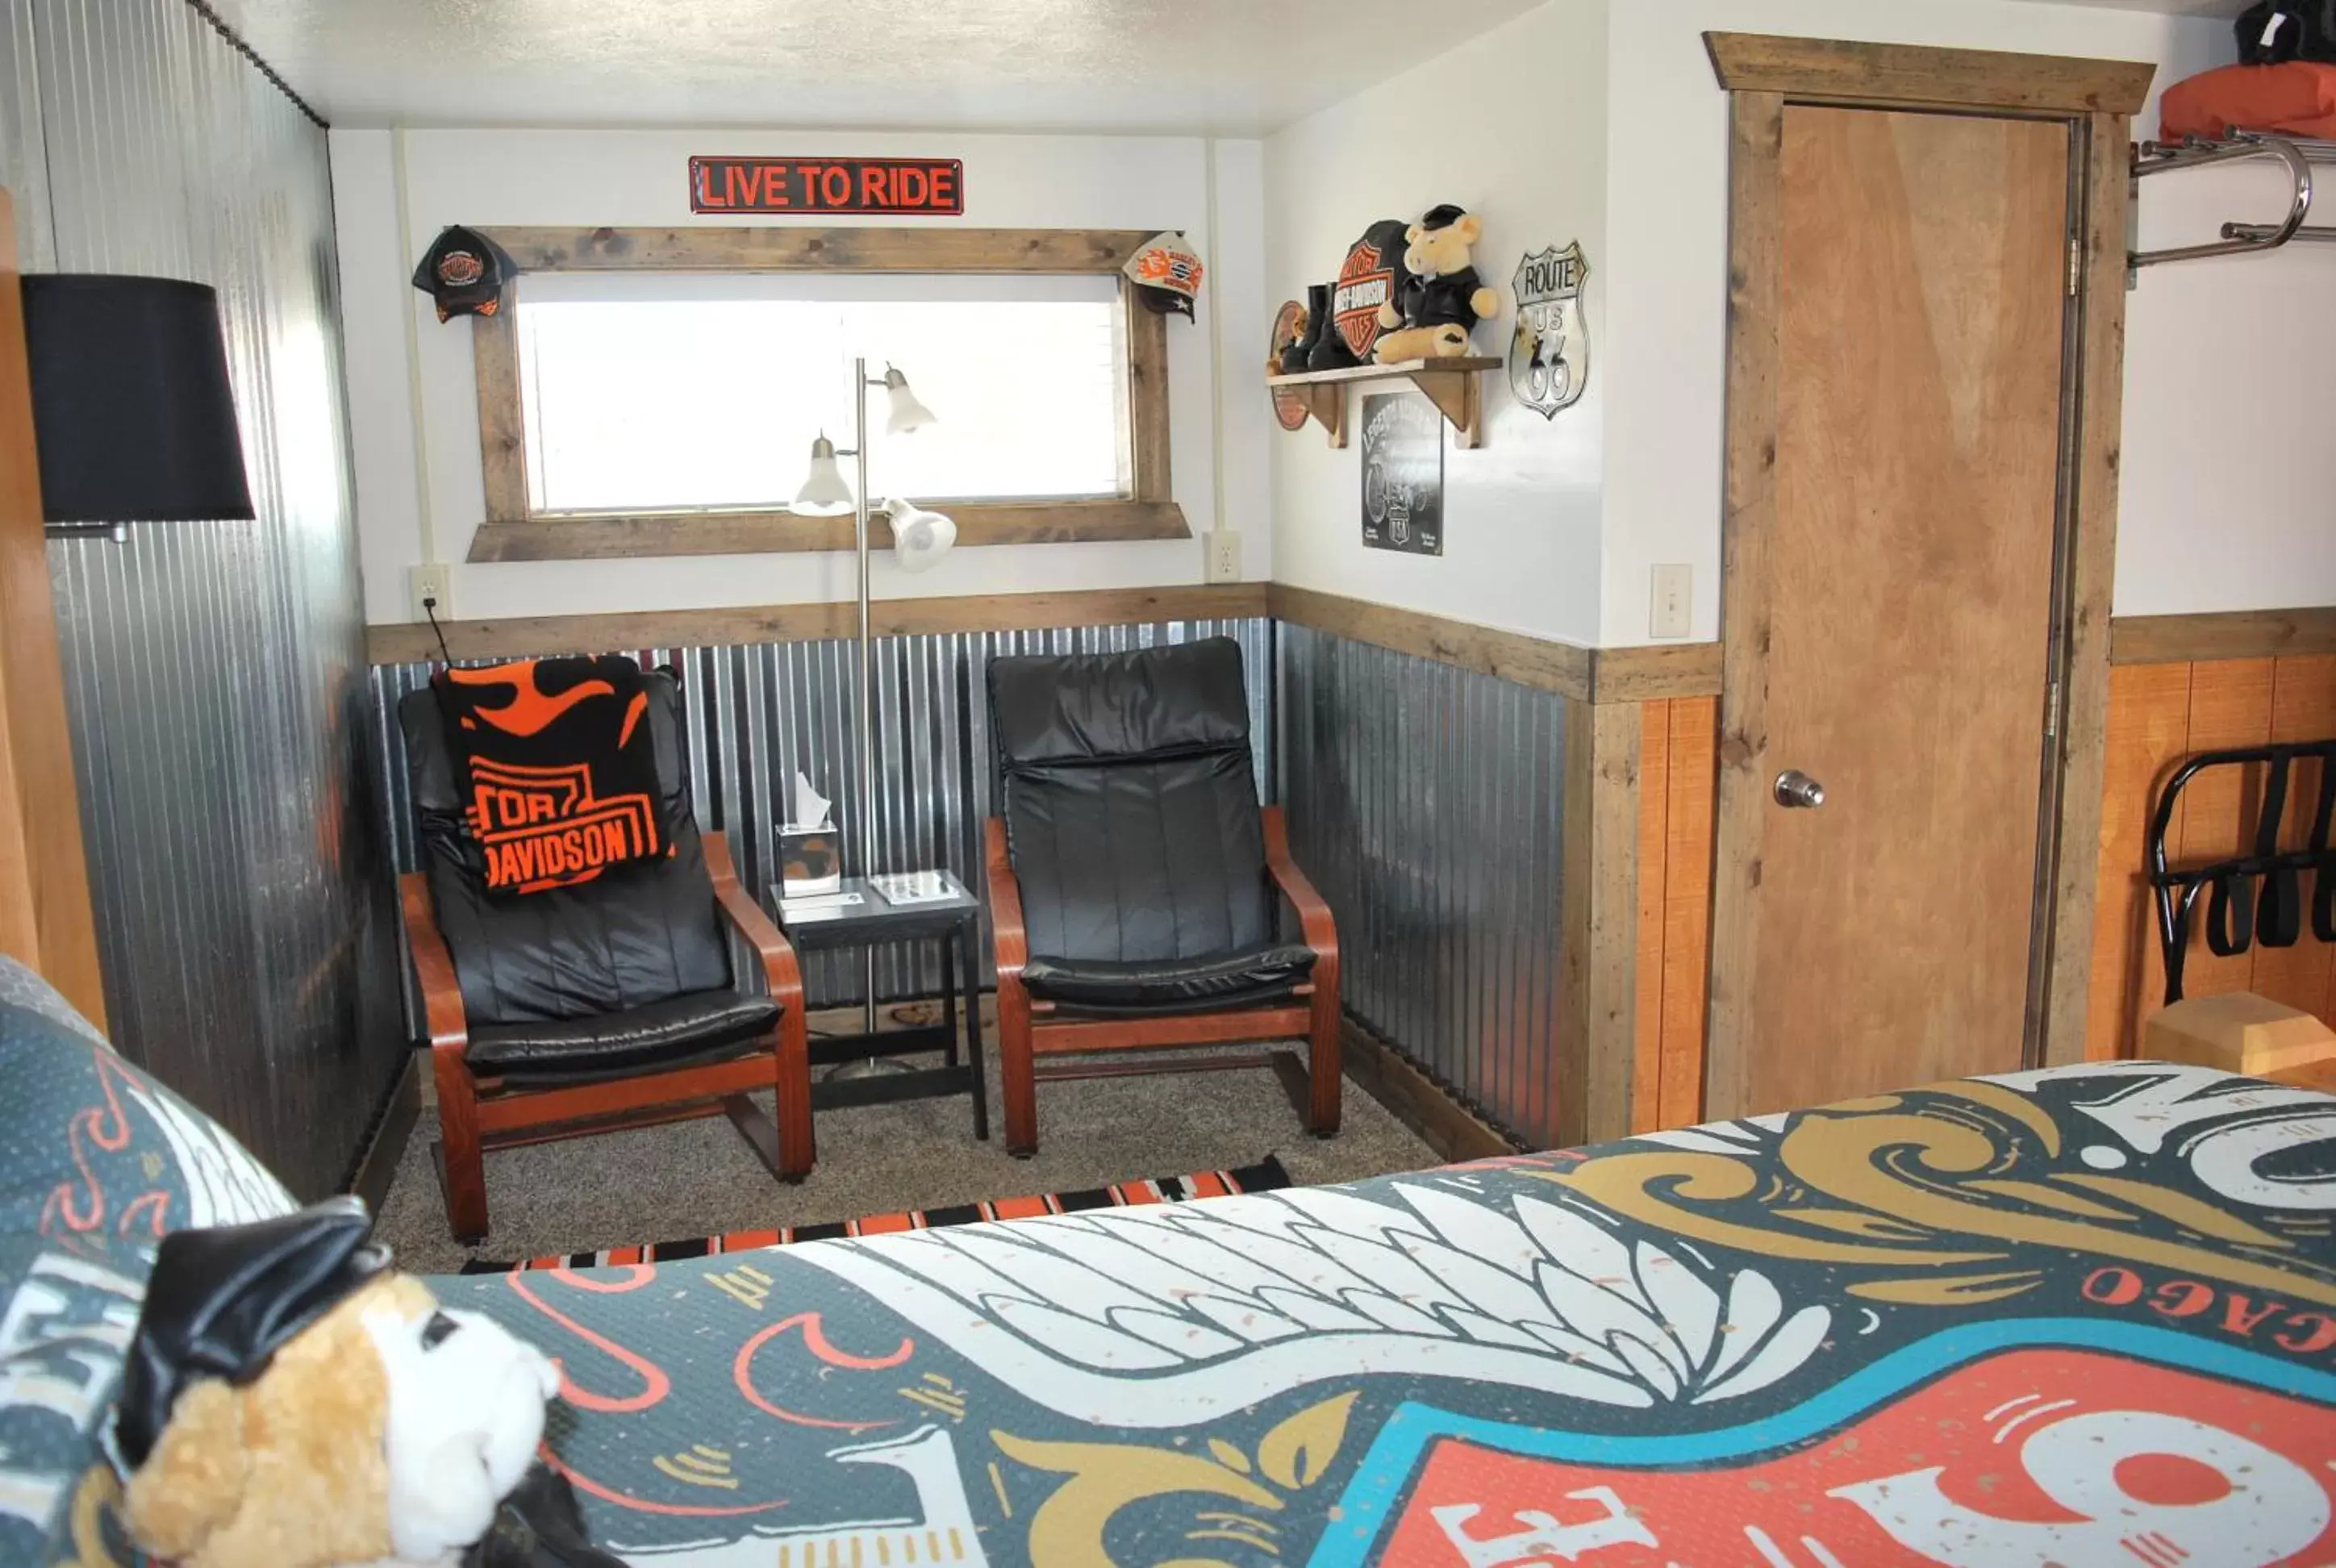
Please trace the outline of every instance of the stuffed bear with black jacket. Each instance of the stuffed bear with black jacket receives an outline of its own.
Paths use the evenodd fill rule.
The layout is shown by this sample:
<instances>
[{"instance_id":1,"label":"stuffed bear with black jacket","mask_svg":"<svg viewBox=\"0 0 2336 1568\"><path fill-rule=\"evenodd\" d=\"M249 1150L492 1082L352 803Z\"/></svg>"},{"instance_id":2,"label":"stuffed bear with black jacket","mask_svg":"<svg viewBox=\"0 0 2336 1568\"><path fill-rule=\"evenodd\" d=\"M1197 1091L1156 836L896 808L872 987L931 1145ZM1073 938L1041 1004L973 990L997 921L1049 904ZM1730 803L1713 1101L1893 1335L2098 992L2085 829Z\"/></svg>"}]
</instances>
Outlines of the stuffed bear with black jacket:
<instances>
[{"instance_id":1,"label":"stuffed bear with black jacket","mask_svg":"<svg viewBox=\"0 0 2336 1568\"><path fill-rule=\"evenodd\" d=\"M1484 285L1471 262L1472 248L1482 236L1481 219L1455 205L1444 203L1429 210L1406 231L1406 264L1408 271L1394 298L1380 306L1379 319L1383 331L1373 347L1374 357L1380 363L1464 355L1469 351L1469 335L1476 321L1493 317L1501 307L1498 292Z\"/></svg>"}]
</instances>

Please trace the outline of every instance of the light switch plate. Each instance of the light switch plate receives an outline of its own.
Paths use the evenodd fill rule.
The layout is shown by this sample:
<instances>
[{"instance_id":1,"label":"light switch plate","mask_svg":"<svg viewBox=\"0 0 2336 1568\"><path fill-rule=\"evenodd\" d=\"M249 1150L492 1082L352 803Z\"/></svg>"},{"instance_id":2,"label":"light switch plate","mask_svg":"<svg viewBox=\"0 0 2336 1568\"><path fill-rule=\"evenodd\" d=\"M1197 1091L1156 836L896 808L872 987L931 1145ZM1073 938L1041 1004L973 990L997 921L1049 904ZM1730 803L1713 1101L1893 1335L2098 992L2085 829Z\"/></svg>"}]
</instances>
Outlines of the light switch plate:
<instances>
[{"instance_id":1,"label":"light switch plate","mask_svg":"<svg viewBox=\"0 0 2336 1568\"><path fill-rule=\"evenodd\" d=\"M1691 635L1692 568L1687 563L1657 564L1651 568L1651 595L1650 636L1658 638L1683 638Z\"/></svg>"},{"instance_id":2,"label":"light switch plate","mask_svg":"<svg viewBox=\"0 0 2336 1568\"><path fill-rule=\"evenodd\" d=\"M424 609L424 599L435 599L435 617L443 622L453 618L450 567L443 561L414 565L408 569L410 618L418 622L429 619Z\"/></svg>"},{"instance_id":3,"label":"light switch plate","mask_svg":"<svg viewBox=\"0 0 2336 1568\"><path fill-rule=\"evenodd\" d=\"M1204 581L1211 584L1240 582L1242 579L1241 537L1237 531L1213 530L1204 534Z\"/></svg>"}]
</instances>

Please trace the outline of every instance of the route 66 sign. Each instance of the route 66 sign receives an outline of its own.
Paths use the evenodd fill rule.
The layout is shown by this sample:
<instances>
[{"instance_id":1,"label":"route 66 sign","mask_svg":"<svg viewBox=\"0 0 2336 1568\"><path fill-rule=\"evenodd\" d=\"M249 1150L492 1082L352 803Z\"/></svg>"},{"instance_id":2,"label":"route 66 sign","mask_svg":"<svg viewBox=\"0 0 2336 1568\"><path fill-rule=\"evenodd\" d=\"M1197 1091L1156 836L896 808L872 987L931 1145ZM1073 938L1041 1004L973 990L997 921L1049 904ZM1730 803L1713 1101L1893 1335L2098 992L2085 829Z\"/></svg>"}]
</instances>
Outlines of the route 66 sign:
<instances>
[{"instance_id":1,"label":"route 66 sign","mask_svg":"<svg viewBox=\"0 0 2336 1568\"><path fill-rule=\"evenodd\" d=\"M1590 344L1580 291L1589 269L1577 240L1561 251L1553 247L1523 256L1514 278L1517 317L1505 362L1510 384L1517 401L1548 417L1579 399L1585 388L1590 365Z\"/></svg>"}]
</instances>

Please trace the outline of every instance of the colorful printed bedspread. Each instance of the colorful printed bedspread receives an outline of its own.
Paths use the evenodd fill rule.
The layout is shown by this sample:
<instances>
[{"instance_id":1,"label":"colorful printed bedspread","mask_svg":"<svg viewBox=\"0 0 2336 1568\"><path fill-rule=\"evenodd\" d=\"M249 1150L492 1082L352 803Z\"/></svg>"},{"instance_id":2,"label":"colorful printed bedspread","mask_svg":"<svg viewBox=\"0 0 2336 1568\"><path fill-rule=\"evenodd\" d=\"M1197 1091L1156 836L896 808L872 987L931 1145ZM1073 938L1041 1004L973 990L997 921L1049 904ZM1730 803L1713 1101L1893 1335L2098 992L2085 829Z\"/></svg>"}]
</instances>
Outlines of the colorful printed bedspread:
<instances>
[{"instance_id":1,"label":"colorful printed bedspread","mask_svg":"<svg viewBox=\"0 0 2336 1568\"><path fill-rule=\"evenodd\" d=\"M559 1357L568 1383L551 1440L601 1542L638 1563L811 1568L991 1563L1056 1568L1390 1563L1452 1568L2116 1564L2122 1568L2330 1563L2336 1539L2336 1099L2194 1068L2119 1063L1950 1084L1831 1107L1330 1188L798 1246L659 1265L437 1281L450 1304L485 1310Z\"/></svg>"}]
</instances>

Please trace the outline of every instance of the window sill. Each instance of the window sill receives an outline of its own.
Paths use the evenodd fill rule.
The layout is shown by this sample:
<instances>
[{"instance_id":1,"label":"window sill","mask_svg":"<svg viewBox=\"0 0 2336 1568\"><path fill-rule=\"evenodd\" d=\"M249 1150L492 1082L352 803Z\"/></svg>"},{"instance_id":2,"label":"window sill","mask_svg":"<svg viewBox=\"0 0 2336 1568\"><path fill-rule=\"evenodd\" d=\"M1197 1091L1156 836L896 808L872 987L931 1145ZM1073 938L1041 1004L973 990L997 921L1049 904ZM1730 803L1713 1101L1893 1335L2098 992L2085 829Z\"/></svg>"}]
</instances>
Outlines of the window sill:
<instances>
[{"instance_id":1,"label":"window sill","mask_svg":"<svg viewBox=\"0 0 2336 1568\"><path fill-rule=\"evenodd\" d=\"M471 562L600 559L799 551L846 551L854 549L852 517L803 517L781 511L707 514L669 513L487 521L473 534L467 558ZM1014 544L1173 540L1192 537L1178 504L1111 499L1107 501L959 505L943 507L957 524L959 548ZM893 541L888 520L880 511L871 518L871 549L891 549Z\"/></svg>"}]
</instances>

